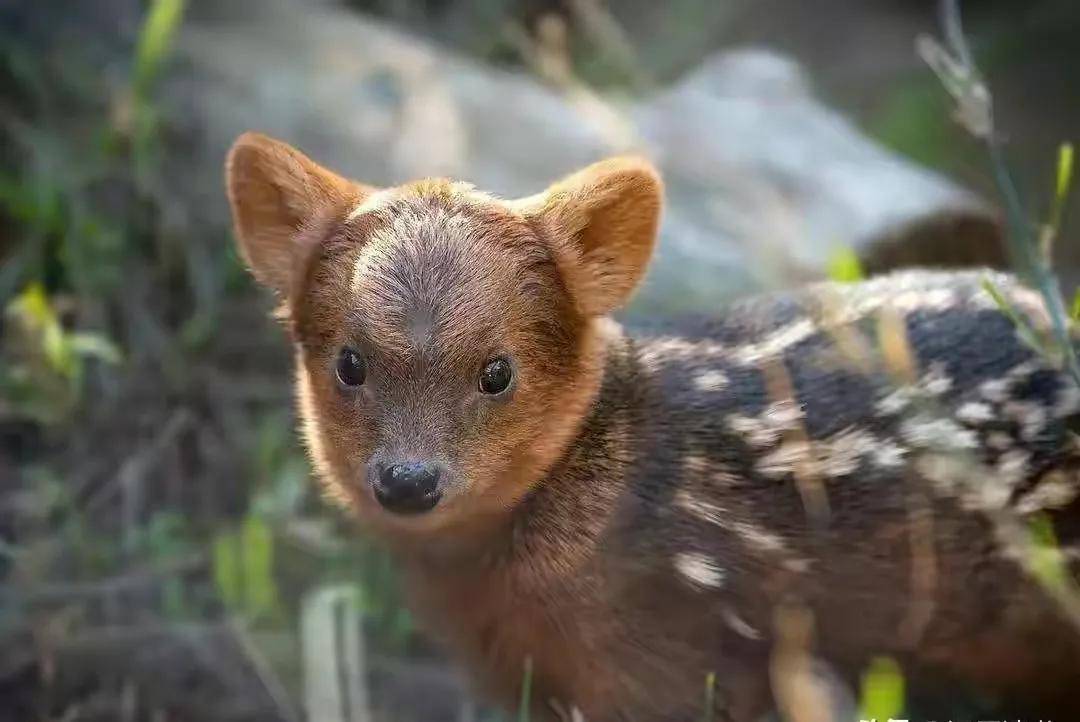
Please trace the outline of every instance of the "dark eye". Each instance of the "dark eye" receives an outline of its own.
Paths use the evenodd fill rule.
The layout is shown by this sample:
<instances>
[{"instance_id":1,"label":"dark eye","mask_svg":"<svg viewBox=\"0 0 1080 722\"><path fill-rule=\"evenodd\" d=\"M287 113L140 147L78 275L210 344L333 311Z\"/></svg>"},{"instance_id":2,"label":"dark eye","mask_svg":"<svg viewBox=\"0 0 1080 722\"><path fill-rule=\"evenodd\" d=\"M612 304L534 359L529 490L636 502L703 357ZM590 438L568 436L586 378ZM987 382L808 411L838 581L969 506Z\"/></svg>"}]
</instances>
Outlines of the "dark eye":
<instances>
[{"instance_id":1,"label":"dark eye","mask_svg":"<svg viewBox=\"0 0 1080 722\"><path fill-rule=\"evenodd\" d=\"M339 354L336 365L336 375L338 380L343 386L354 387L362 385L365 379L365 367L363 359L358 353L349 349L343 349Z\"/></svg>"},{"instance_id":2,"label":"dark eye","mask_svg":"<svg viewBox=\"0 0 1080 722\"><path fill-rule=\"evenodd\" d=\"M513 377L511 364L506 358L498 357L488 362L481 371L479 381L479 388L484 393L493 395L501 393L509 387Z\"/></svg>"}]
</instances>

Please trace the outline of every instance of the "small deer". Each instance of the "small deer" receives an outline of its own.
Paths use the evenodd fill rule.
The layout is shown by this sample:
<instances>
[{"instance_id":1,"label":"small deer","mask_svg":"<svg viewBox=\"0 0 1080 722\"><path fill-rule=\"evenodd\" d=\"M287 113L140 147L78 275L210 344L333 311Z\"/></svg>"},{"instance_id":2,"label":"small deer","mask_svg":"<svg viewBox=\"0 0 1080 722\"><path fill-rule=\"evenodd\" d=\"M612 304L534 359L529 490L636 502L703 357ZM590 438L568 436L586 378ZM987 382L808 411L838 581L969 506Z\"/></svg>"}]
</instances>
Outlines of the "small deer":
<instances>
[{"instance_id":1,"label":"small deer","mask_svg":"<svg viewBox=\"0 0 1080 722\"><path fill-rule=\"evenodd\" d=\"M743 301L710 318L687 318L634 334L612 319L641 281L653 252L662 205L662 180L644 159L615 158L587 167L534 196L506 202L458 181L431 179L381 189L340 177L281 141L247 132L227 155L226 181L240 252L257 280L274 291L295 352L295 382L303 435L322 488L396 556L420 619L469 667L481 689L512 709L530 663L534 719L667 722L707 719L749 722L777 709L790 720L829 719L822 680L850 690L875 657L890 656L926 699L946 699L964 689L1013 716L1080 719L1080 634L1072 593L1078 571L1068 545L1080 536L1077 420L1080 390L1052 361L1021 339L1011 315L1025 316L1036 331L1048 325L1040 296L1002 274L903 271L854 284L823 284ZM983 288L987 277L1008 301L1009 315ZM712 710L702 711L706 678Z\"/></svg>"}]
</instances>

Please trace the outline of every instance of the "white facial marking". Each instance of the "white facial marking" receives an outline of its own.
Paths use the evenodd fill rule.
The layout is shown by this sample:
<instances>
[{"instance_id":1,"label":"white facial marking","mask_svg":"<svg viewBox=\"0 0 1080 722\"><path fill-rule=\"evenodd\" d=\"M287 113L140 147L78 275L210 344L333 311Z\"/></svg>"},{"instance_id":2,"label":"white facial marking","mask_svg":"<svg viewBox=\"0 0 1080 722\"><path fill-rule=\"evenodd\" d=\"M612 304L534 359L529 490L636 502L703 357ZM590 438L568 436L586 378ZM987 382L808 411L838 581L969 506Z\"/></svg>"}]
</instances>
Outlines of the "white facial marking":
<instances>
[{"instance_id":1,"label":"white facial marking","mask_svg":"<svg viewBox=\"0 0 1080 722\"><path fill-rule=\"evenodd\" d=\"M394 194L388 190L384 190L373 193L368 196L349 213L346 217L346 222L351 222L362 215L376 210L385 205L393 198Z\"/></svg>"},{"instance_id":2,"label":"white facial marking","mask_svg":"<svg viewBox=\"0 0 1080 722\"><path fill-rule=\"evenodd\" d=\"M705 587L718 588L723 584L725 573L713 560L703 554L692 552L684 552L676 555L674 561L677 571L687 579L697 585Z\"/></svg>"}]
</instances>

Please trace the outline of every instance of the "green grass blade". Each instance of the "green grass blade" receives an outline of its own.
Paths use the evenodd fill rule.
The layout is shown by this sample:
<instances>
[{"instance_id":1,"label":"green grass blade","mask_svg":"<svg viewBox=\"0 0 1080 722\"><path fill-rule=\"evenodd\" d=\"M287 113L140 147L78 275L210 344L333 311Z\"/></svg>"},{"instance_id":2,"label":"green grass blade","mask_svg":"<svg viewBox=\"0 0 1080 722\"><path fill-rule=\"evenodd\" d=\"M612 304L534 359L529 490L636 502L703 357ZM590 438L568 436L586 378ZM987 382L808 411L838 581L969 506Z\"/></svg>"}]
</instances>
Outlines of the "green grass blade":
<instances>
[{"instance_id":1,"label":"green grass blade","mask_svg":"<svg viewBox=\"0 0 1080 722\"><path fill-rule=\"evenodd\" d=\"M841 248L829 258L827 270L829 279L839 282L850 283L861 281L864 277L862 265L855 251L849 248Z\"/></svg>"},{"instance_id":2,"label":"green grass blade","mask_svg":"<svg viewBox=\"0 0 1080 722\"><path fill-rule=\"evenodd\" d=\"M872 719L883 720L899 718L902 714L905 702L905 681L899 666L892 658L880 657L874 659L863 675L862 679L860 701L860 719Z\"/></svg>"},{"instance_id":3,"label":"green grass blade","mask_svg":"<svg viewBox=\"0 0 1080 722\"><path fill-rule=\"evenodd\" d=\"M1057 177L1055 192L1055 202L1060 206L1064 206L1064 201L1068 194L1071 187L1074 159L1074 149L1071 143L1064 143L1059 147Z\"/></svg>"},{"instance_id":4,"label":"green grass blade","mask_svg":"<svg viewBox=\"0 0 1080 722\"><path fill-rule=\"evenodd\" d=\"M526 657L525 661L518 715L518 722L530 722L531 714L531 693L533 670L533 662L531 657Z\"/></svg>"},{"instance_id":5,"label":"green grass blade","mask_svg":"<svg viewBox=\"0 0 1080 722\"><path fill-rule=\"evenodd\" d=\"M1059 589L1066 587L1069 582L1068 572L1062 555L1059 549L1052 522L1045 514L1039 514L1032 519L1029 525L1030 538L1032 545L1030 564L1031 570L1044 586Z\"/></svg>"},{"instance_id":6,"label":"green grass blade","mask_svg":"<svg viewBox=\"0 0 1080 722\"><path fill-rule=\"evenodd\" d=\"M716 677L714 672L709 672L706 676L704 702L704 711L703 722L713 722L715 705L715 695Z\"/></svg>"},{"instance_id":7,"label":"green grass blade","mask_svg":"<svg viewBox=\"0 0 1080 722\"><path fill-rule=\"evenodd\" d=\"M1019 335L1032 349L1045 356L1053 358L1051 350L1039 339L1038 335L1027 320L1018 312L989 278L983 278L982 287L990 295L1001 312L1009 318L1016 328Z\"/></svg>"},{"instance_id":8,"label":"green grass blade","mask_svg":"<svg viewBox=\"0 0 1080 722\"><path fill-rule=\"evenodd\" d=\"M184 13L185 0L154 0L148 12L141 29L138 38L134 64L134 88L137 95L142 95L147 92L158 74L171 45Z\"/></svg>"}]
</instances>

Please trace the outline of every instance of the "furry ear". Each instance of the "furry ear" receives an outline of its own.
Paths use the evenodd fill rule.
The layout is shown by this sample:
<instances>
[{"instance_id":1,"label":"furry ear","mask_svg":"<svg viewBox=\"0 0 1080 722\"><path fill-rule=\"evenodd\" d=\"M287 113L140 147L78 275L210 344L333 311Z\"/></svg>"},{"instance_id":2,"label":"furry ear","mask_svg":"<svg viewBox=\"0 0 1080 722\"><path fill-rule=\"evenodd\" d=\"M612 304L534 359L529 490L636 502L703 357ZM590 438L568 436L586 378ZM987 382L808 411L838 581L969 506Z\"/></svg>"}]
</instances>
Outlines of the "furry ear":
<instances>
[{"instance_id":1,"label":"furry ear","mask_svg":"<svg viewBox=\"0 0 1080 722\"><path fill-rule=\"evenodd\" d=\"M227 156L225 167L226 187L241 255L258 281L282 294L287 294L293 275L297 233L319 213L349 202L359 203L371 190L346 179L319 165L289 145L259 133L246 132L235 141Z\"/></svg>"},{"instance_id":2,"label":"furry ear","mask_svg":"<svg viewBox=\"0 0 1080 722\"><path fill-rule=\"evenodd\" d=\"M663 191L659 174L649 162L641 158L621 157L598 162L556 183L543 193L513 203L518 210L541 225L554 243L560 269L581 312L588 316L605 315L624 305L644 275L656 241Z\"/></svg>"}]
</instances>

